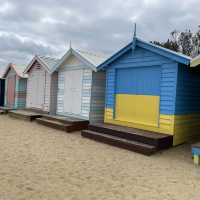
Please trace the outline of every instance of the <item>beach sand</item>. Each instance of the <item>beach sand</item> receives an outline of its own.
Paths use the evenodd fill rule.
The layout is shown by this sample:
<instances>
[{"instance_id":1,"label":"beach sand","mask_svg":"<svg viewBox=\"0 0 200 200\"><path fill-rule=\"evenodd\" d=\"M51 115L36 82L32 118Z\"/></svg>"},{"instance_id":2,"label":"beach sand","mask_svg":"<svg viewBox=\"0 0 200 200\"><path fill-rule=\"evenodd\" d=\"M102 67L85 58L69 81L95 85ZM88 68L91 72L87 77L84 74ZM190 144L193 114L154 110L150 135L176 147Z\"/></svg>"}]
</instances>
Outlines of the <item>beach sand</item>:
<instances>
[{"instance_id":1,"label":"beach sand","mask_svg":"<svg viewBox=\"0 0 200 200\"><path fill-rule=\"evenodd\" d=\"M125 150L82 138L78 132L69 134L33 123L10 118L7 116L0 116L0 200L35 200L39 199L46 200L144 200L200 200L200 167L193 165L191 154L191 150L189 145L182 145L149 157Z\"/></svg>"}]
</instances>

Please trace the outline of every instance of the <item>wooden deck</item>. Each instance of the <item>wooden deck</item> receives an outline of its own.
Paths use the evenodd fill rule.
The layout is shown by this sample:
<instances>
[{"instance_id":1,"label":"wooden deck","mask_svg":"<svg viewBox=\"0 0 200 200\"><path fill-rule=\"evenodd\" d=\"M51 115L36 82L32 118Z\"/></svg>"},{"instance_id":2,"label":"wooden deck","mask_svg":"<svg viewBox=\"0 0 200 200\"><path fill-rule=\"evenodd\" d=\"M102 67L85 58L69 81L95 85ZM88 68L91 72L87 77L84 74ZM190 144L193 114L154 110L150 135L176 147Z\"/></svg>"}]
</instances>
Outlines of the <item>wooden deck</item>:
<instances>
[{"instance_id":1,"label":"wooden deck","mask_svg":"<svg viewBox=\"0 0 200 200\"><path fill-rule=\"evenodd\" d=\"M8 115L11 117L24 120L31 121L36 120L34 119L39 118L43 116L39 113L28 110L12 110L8 112Z\"/></svg>"},{"instance_id":2,"label":"wooden deck","mask_svg":"<svg viewBox=\"0 0 200 200\"><path fill-rule=\"evenodd\" d=\"M66 117L51 115L42 115L42 118L39 118L35 120L40 124L56 129L61 130L68 132L81 131L79 130L87 129L89 122L89 121L72 117Z\"/></svg>"},{"instance_id":3,"label":"wooden deck","mask_svg":"<svg viewBox=\"0 0 200 200\"><path fill-rule=\"evenodd\" d=\"M88 126L88 130L83 130L82 132L82 136L85 137L90 138L95 140L123 148L124 148L140 153L147 155L150 155L160 150L166 149L172 147L173 137L169 135L163 134L131 128L120 126L108 124L91 124Z\"/></svg>"},{"instance_id":4,"label":"wooden deck","mask_svg":"<svg viewBox=\"0 0 200 200\"><path fill-rule=\"evenodd\" d=\"M6 114L10 111L15 109L12 108L6 107L0 107L0 110L1 114Z\"/></svg>"}]
</instances>

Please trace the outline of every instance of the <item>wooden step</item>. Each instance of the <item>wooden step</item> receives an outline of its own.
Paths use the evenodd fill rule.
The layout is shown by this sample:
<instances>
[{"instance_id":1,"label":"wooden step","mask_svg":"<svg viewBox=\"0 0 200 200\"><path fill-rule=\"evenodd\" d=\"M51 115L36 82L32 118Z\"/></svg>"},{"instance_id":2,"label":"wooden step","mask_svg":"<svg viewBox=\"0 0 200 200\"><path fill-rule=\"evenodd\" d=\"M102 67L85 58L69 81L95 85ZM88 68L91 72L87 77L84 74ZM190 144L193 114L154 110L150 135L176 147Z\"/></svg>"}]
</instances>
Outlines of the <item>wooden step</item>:
<instances>
[{"instance_id":1,"label":"wooden step","mask_svg":"<svg viewBox=\"0 0 200 200\"><path fill-rule=\"evenodd\" d=\"M43 118L40 118L36 119L36 122L45 126L50 127L55 129L60 130L66 131L66 127L71 125L69 124L64 124L58 121L55 121L47 119L42 117Z\"/></svg>"},{"instance_id":2,"label":"wooden step","mask_svg":"<svg viewBox=\"0 0 200 200\"><path fill-rule=\"evenodd\" d=\"M84 123L71 123L67 122L63 123L62 121L55 120L51 118L47 118L41 117L43 118L39 118L35 120L40 124L53 128L58 130L62 130L68 132L68 133L76 131L79 131L87 128L88 125Z\"/></svg>"},{"instance_id":3,"label":"wooden step","mask_svg":"<svg viewBox=\"0 0 200 200\"><path fill-rule=\"evenodd\" d=\"M38 118L42 117L42 115L38 113L33 112L25 110L11 110L13 111L9 111L8 114L9 116L15 118L24 120L31 121L36 120L34 119Z\"/></svg>"},{"instance_id":4,"label":"wooden step","mask_svg":"<svg viewBox=\"0 0 200 200\"><path fill-rule=\"evenodd\" d=\"M1 106L0 109L2 111L6 114L10 111L12 110L16 110L15 109L3 106Z\"/></svg>"},{"instance_id":5,"label":"wooden step","mask_svg":"<svg viewBox=\"0 0 200 200\"><path fill-rule=\"evenodd\" d=\"M8 113L4 110L0 110L0 115L6 114Z\"/></svg>"},{"instance_id":6,"label":"wooden step","mask_svg":"<svg viewBox=\"0 0 200 200\"><path fill-rule=\"evenodd\" d=\"M145 144L140 142L129 140L115 136L111 135L108 135L93 131L89 130L83 130L81 134L83 135L81 136L88 138L98 141L115 146L129 150L146 155L151 155L157 151L156 147L152 145Z\"/></svg>"},{"instance_id":7,"label":"wooden step","mask_svg":"<svg viewBox=\"0 0 200 200\"><path fill-rule=\"evenodd\" d=\"M54 115L43 115L43 119L44 118L49 120L58 121L65 124L78 124L85 125L83 124L88 125L89 123L89 121L87 120L76 118L68 116L69 117Z\"/></svg>"},{"instance_id":8,"label":"wooden step","mask_svg":"<svg viewBox=\"0 0 200 200\"><path fill-rule=\"evenodd\" d=\"M164 149L168 148L172 146L173 138L172 136L164 134L157 133L149 131L142 130L133 128L123 127L121 126L102 123L103 124L90 124L88 127L89 130L97 132L108 135L114 136L125 139L133 141L135 141L151 145L155 146L158 149Z\"/></svg>"}]
</instances>

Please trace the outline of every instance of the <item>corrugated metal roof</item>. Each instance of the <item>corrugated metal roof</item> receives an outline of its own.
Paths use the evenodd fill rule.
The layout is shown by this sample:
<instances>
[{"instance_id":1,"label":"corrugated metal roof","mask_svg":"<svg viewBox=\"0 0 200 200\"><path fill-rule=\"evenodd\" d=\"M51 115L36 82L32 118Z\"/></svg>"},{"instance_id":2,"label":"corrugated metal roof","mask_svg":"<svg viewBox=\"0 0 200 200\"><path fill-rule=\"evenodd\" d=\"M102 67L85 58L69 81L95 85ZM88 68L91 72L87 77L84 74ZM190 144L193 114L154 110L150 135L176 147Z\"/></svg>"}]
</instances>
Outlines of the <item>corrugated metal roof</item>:
<instances>
[{"instance_id":1,"label":"corrugated metal roof","mask_svg":"<svg viewBox=\"0 0 200 200\"><path fill-rule=\"evenodd\" d=\"M23 78L27 78L27 74L25 74L23 73L26 67L27 66L23 64L15 65L17 64L12 64L13 69L16 71L17 75Z\"/></svg>"},{"instance_id":2,"label":"corrugated metal roof","mask_svg":"<svg viewBox=\"0 0 200 200\"><path fill-rule=\"evenodd\" d=\"M37 55L37 56L49 69L49 71L51 71L55 65L59 62L59 59L54 58L46 56Z\"/></svg>"},{"instance_id":3,"label":"corrugated metal roof","mask_svg":"<svg viewBox=\"0 0 200 200\"><path fill-rule=\"evenodd\" d=\"M6 77L8 72L10 68L13 68L17 75L22 78L27 78L27 75L23 73L25 68L26 68L26 65L22 64L18 64L18 65L11 63L10 63L3 69L2 78L5 78Z\"/></svg>"},{"instance_id":4,"label":"corrugated metal roof","mask_svg":"<svg viewBox=\"0 0 200 200\"><path fill-rule=\"evenodd\" d=\"M106 60L109 56L102 53L96 53L87 51L79 50L71 48L65 53L65 54L58 62L52 70L51 73L58 69L71 55L73 55L84 62L86 65L90 67L95 71L97 70L97 66Z\"/></svg>"},{"instance_id":5,"label":"corrugated metal roof","mask_svg":"<svg viewBox=\"0 0 200 200\"><path fill-rule=\"evenodd\" d=\"M98 53L94 52L85 51L77 49L75 51L79 54L89 62L95 66L97 66L107 59L109 56L102 53Z\"/></svg>"}]
</instances>

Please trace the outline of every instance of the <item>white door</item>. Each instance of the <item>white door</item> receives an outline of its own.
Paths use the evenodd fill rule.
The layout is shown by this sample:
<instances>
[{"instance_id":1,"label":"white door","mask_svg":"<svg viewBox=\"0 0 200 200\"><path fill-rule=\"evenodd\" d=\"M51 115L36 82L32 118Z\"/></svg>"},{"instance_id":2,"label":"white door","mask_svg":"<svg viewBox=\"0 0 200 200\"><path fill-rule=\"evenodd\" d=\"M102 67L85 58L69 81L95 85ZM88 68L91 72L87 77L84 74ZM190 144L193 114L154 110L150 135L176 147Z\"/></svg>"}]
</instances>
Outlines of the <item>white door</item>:
<instances>
[{"instance_id":1,"label":"white door","mask_svg":"<svg viewBox=\"0 0 200 200\"><path fill-rule=\"evenodd\" d=\"M83 70L73 70L69 71L66 71L65 74L65 80L64 99L64 112L67 113L78 115L82 114L81 113L81 106L82 88L82 82Z\"/></svg>"},{"instance_id":2,"label":"white door","mask_svg":"<svg viewBox=\"0 0 200 200\"><path fill-rule=\"evenodd\" d=\"M43 109L44 100L45 82L45 75L43 71L39 71L39 70L31 74L29 78L29 84L28 88L29 90L28 95L29 95L27 99L28 99L29 103L27 105L32 108Z\"/></svg>"},{"instance_id":3,"label":"white door","mask_svg":"<svg viewBox=\"0 0 200 200\"><path fill-rule=\"evenodd\" d=\"M43 109L44 103L45 83L45 72L43 71L42 73L38 73L36 79L37 90L36 93L36 102L37 108L42 109Z\"/></svg>"}]
</instances>

